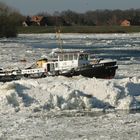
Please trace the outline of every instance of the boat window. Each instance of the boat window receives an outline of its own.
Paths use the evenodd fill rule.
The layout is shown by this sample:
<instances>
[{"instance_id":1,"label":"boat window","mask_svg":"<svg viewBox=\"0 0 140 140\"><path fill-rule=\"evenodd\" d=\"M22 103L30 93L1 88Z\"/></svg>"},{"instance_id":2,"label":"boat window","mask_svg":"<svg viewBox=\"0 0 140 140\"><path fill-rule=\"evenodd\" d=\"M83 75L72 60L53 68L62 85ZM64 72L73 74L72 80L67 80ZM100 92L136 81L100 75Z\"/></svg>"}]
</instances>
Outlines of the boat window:
<instances>
[{"instance_id":1,"label":"boat window","mask_svg":"<svg viewBox=\"0 0 140 140\"><path fill-rule=\"evenodd\" d=\"M77 60L78 57L77 54L74 54L74 60Z\"/></svg>"},{"instance_id":2,"label":"boat window","mask_svg":"<svg viewBox=\"0 0 140 140\"><path fill-rule=\"evenodd\" d=\"M81 55L80 53L79 60L83 60L84 59L84 55L82 54Z\"/></svg>"},{"instance_id":3,"label":"boat window","mask_svg":"<svg viewBox=\"0 0 140 140\"><path fill-rule=\"evenodd\" d=\"M88 60L88 54L85 54L85 60Z\"/></svg>"},{"instance_id":4,"label":"boat window","mask_svg":"<svg viewBox=\"0 0 140 140\"><path fill-rule=\"evenodd\" d=\"M54 68L54 63L52 63L51 66L51 68Z\"/></svg>"},{"instance_id":5,"label":"boat window","mask_svg":"<svg viewBox=\"0 0 140 140\"><path fill-rule=\"evenodd\" d=\"M67 61L68 59L68 55L64 55L64 61Z\"/></svg>"},{"instance_id":6,"label":"boat window","mask_svg":"<svg viewBox=\"0 0 140 140\"><path fill-rule=\"evenodd\" d=\"M58 67L58 63L55 63L55 67L57 68Z\"/></svg>"},{"instance_id":7,"label":"boat window","mask_svg":"<svg viewBox=\"0 0 140 140\"><path fill-rule=\"evenodd\" d=\"M59 55L59 61L63 61L63 55Z\"/></svg>"},{"instance_id":8,"label":"boat window","mask_svg":"<svg viewBox=\"0 0 140 140\"><path fill-rule=\"evenodd\" d=\"M69 60L73 60L73 54L70 54L69 56Z\"/></svg>"}]
</instances>

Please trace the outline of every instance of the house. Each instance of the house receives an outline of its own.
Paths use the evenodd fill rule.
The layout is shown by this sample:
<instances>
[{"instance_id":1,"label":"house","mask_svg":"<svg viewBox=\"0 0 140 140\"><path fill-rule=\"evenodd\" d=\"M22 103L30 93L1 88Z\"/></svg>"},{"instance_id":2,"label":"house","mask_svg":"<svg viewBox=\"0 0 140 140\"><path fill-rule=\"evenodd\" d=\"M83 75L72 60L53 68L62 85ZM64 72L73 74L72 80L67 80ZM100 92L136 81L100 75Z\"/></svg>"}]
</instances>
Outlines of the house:
<instances>
[{"instance_id":1,"label":"house","mask_svg":"<svg viewBox=\"0 0 140 140\"><path fill-rule=\"evenodd\" d=\"M33 16L31 17L27 16L26 20L22 23L23 27L24 25L25 27L34 25L35 26L46 26L47 25L47 21L46 17L42 16Z\"/></svg>"},{"instance_id":2,"label":"house","mask_svg":"<svg viewBox=\"0 0 140 140\"><path fill-rule=\"evenodd\" d=\"M121 23L121 26L123 26L127 27L131 25L130 21L125 19L125 21L124 19Z\"/></svg>"},{"instance_id":3,"label":"house","mask_svg":"<svg viewBox=\"0 0 140 140\"><path fill-rule=\"evenodd\" d=\"M45 26L46 24L46 18L43 16L32 16L31 18L31 22L39 26Z\"/></svg>"}]
</instances>

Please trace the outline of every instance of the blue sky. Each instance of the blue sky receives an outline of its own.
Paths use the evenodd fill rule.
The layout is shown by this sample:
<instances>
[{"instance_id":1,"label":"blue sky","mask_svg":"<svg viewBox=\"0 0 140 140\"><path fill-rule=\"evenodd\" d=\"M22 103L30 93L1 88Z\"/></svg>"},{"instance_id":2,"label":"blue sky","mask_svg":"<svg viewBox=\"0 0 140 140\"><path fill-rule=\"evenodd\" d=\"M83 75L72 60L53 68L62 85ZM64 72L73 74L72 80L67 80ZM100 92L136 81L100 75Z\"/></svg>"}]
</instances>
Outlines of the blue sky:
<instances>
[{"instance_id":1,"label":"blue sky","mask_svg":"<svg viewBox=\"0 0 140 140\"><path fill-rule=\"evenodd\" d=\"M52 13L55 11L61 11L59 12L66 10L70 9L70 10L78 12L84 12L89 10L104 9L121 9L123 10L132 8L136 9L140 8L140 0L0 0L0 1L5 3L10 6L13 7L19 11L23 14L26 15L31 15L36 14L40 12L45 12Z\"/></svg>"}]
</instances>

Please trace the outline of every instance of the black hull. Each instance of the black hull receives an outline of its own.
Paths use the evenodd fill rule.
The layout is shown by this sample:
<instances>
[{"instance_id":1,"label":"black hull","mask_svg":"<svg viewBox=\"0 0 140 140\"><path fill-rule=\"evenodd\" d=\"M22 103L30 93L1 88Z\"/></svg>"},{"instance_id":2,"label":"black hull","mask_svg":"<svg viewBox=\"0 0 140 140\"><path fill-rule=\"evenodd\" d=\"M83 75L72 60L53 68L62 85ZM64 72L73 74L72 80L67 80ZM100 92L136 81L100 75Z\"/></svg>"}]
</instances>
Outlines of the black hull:
<instances>
[{"instance_id":1,"label":"black hull","mask_svg":"<svg viewBox=\"0 0 140 140\"><path fill-rule=\"evenodd\" d=\"M110 79L114 77L116 72L116 69L119 67L115 65L116 66L112 66L98 65L91 65L89 66L82 67L76 70L71 70L70 72L62 74L64 76L70 77L75 76L81 75L85 77L93 78L93 77L97 78Z\"/></svg>"},{"instance_id":2,"label":"black hull","mask_svg":"<svg viewBox=\"0 0 140 140\"><path fill-rule=\"evenodd\" d=\"M18 80L21 79L21 76L13 75L7 75L5 76L0 76L0 82L9 82L14 80Z\"/></svg>"},{"instance_id":3,"label":"black hull","mask_svg":"<svg viewBox=\"0 0 140 140\"><path fill-rule=\"evenodd\" d=\"M98 78L102 78L109 79L114 77L116 72L117 66L112 66L114 67L96 67L86 71L81 71L80 75L81 74L83 76L91 78L93 77Z\"/></svg>"}]
</instances>

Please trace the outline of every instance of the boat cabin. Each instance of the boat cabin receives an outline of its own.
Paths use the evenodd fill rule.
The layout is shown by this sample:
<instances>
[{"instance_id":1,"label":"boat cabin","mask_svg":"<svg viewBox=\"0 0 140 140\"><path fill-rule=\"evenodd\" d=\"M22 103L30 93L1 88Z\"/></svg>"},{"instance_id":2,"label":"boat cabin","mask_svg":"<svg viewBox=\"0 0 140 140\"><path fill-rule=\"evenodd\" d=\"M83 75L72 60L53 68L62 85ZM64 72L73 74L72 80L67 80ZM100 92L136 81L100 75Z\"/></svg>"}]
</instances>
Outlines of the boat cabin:
<instances>
[{"instance_id":1,"label":"boat cabin","mask_svg":"<svg viewBox=\"0 0 140 140\"><path fill-rule=\"evenodd\" d=\"M89 55L88 53L80 52L56 52L55 55L57 55L57 59L53 60L54 59L46 61L42 60L41 62L41 60L37 61L37 65L40 67L47 68L45 69L49 72L58 71L67 71L72 69L77 68L81 66L85 66L89 64Z\"/></svg>"},{"instance_id":2,"label":"boat cabin","mask_svg":"<svg viewBox=\"0 0 140 140\"><path fill-rule=\"evenodd\" d=\"M89 60L88 62L89 58L89 55L87 53L79 52L67 52L63 53L58 53L58 60L59 66L60 68L65 67L65 68L68 67L77 67L82 65L86 65L89 64Z\"/></svg>"}]
</instances>

